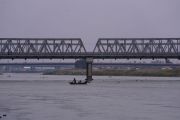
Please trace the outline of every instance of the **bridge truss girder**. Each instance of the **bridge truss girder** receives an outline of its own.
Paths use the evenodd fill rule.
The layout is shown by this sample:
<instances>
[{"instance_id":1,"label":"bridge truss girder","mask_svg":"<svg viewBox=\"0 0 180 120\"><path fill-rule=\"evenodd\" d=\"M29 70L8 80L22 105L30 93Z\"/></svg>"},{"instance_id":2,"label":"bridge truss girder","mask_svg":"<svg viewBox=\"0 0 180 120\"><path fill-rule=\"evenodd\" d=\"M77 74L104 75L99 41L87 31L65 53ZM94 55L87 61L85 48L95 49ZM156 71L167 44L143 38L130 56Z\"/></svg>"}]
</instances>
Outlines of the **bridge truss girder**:
<instances>
[{"instance_id":1,"label":"bridge truss girder","mask_svg":"<svg viewBox=\"0 0 180 120\"><path fill-rule=\"evenodd\" d=\"M128 59L136 58L134 59L151 58L176 58L180 59L180 38L100 38L97 42L93 52L86 52L86 50L81 39L77 38L41 38L0 38L0 59L41 59L39 58L47 59L57 59L61 58L74 59L84 58L84 59L88 58L99 59L123 59L130 58Z\"/></svg>"},{"instance_id":2,"label":"bridge truss girder","mask_svg":"<svg viewBox=\"0 0 180 120\"><path fill-rule=\"evenodd\" d=\"M180 38L100 38L97 42L93 52L102 55L113 56L117 56L117 58L121 57L121 56L125 58L148 58L166 58L164 57L171 58L176 58L180 56Z\"/></svg>"},{"instance_id":3,"label":"bridge truss girder","mask_svg":"<svg viewBox=\"0 0 180 120\"><path fill-rule=\"evenodd\" d=\"M8 57L21 58L38 58L39 55L39 58L49 58L53 57L53 56L58 58L60 56L74 55L75 54L82 53L86 52L86 50L81 39L77 38L55 38L57 39L51 38L53 39L47 38L0 38L0 51L1 57L8 58Z\"/></svg>"}]
</instances>

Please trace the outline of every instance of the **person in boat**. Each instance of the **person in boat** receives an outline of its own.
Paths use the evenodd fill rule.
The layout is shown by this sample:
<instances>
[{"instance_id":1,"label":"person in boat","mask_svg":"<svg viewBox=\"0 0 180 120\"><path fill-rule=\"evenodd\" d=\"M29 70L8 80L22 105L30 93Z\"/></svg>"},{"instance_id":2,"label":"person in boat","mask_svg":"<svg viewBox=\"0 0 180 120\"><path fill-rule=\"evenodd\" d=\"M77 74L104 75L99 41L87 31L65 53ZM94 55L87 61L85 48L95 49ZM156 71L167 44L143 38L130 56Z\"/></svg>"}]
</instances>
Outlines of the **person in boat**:
<instances>
[{"instance_id":1,"label":"person in boat","mask_svg":"<svg viewBox=\"0 0 180 120\"><path fill-rule=\"evenodd\" d=\"M76 79L74 77L73 83L76 84Z\"/></svg>"},{"instance_id":2,"label":"person in boat","mask_svg":"<svg viewBox=\"0 0 180 120\"><path fill-rule=\"evenodd\" d=\"M80 79L78 82L80 85L82 83Z\"/></svg>"}]
</instances>

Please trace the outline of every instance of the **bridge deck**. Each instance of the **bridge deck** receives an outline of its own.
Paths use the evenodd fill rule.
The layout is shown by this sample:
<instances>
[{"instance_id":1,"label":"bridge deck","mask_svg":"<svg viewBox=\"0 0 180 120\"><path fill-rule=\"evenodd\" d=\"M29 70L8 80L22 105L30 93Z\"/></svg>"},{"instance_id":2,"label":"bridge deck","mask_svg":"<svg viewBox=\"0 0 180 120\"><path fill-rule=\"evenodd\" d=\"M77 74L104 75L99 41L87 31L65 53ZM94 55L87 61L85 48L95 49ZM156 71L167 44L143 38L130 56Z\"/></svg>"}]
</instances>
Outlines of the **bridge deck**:
<instances>
[{"instance_id":1,"label":"bridge deck","mask_svg":"<svg viewBox=\"0 0 180 120\"><path fill-rule=\"evenodd\" d=\"M102 59L147 59L162 58L166 59L169 58L176 59L180 59L180 54L172 53L160 54L162 53L151 53L147 54L143 53L139 54L141 53L100 53L87 52L83 53L68 53L54 54L48 53L34 54L17 54L13 53L9 54L4 54L0 53L0 59L78 59L85 58Z\"/></svg>"}]
</instances>

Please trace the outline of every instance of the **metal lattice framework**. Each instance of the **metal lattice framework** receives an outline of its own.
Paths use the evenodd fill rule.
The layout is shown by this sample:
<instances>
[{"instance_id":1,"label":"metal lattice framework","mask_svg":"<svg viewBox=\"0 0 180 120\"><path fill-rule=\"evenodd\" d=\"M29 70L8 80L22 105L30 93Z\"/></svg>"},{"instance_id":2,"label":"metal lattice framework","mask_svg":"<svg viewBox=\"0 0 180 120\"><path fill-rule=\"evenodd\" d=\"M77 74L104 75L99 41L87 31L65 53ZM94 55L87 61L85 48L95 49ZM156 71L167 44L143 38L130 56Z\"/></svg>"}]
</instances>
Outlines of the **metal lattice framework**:
<instances>
[{"instance_id":1,"label":"metal lattice framework","mask_svg":"<svg viewBox=\"0 0 180 120\"><path fill-rule=\"evenodd\" d=\"M45 58L49 59L54 58L68 58L72 59L81 58L104 59L108 58L112 59L117 58L172 58L176 58L180 59L180 38L102 38L98 40L95 47L93 52L86 52L86 50L81 39L79 38L62 38L58 39L58 38L53 39L47 38L0 38L0 59L12 59L19 58L23 59L30 58L37 58L37 59L41 58Z\"/></svg>"},{"instance_id":2,"label":"metal lattice framework","mask_svg":"<svg viewBox=\"0 0 180 120\"><path fill-rule=\"evenodd\" d=\"M179 58L180 54L180 38L100 38L97 42L95 47L94 49L94 53L95 53L108 56L124 57L133 58L175 58Z\"/></svg>"},{"instance_id":3,"label":"metal lattice framework","mask_svg":"<svg viewBox=\"0 0 180 120\"><path fill-rule=\"evenodd\" d=\"M26 38L0 38L0 57L3 58L9 58L7 57L16 58L22 58L20 57L29 58L50 58L66 56L76 55L79 53L85 53L86 51L81 39L77 38L62 38L58 39L40 38L30 38L32 39Z\"/></svg>"}]
</instances>

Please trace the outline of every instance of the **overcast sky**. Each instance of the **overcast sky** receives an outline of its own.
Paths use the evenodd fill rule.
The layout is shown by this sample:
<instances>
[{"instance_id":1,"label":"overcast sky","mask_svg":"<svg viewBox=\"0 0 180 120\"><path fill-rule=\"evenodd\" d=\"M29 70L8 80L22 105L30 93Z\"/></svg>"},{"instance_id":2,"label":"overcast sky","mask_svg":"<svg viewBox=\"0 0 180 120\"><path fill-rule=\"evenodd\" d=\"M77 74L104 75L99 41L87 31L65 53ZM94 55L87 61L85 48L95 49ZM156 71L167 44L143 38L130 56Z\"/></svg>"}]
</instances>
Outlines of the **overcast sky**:
<instances>
[{"instance_id":1,"label":"overcast sky","mask_svg":"<svg viewBox=\"0 0 180 120\"><path fill-rule=\"evenodd\" d=\"M29 37L27 38L40 37L60 38L69 37L82 38L88 51L93 49L96 42L99 37L165 37L180 37L180 0L0 0L0 37Z\"/></svg>"}]
</instances>

